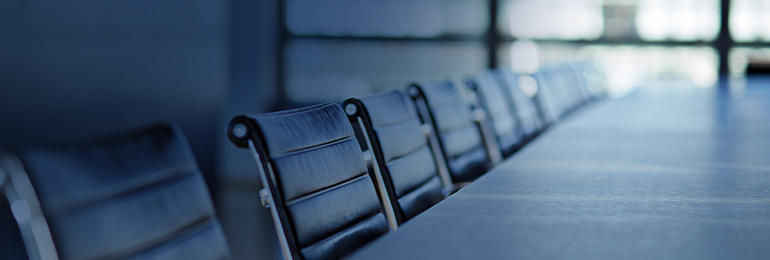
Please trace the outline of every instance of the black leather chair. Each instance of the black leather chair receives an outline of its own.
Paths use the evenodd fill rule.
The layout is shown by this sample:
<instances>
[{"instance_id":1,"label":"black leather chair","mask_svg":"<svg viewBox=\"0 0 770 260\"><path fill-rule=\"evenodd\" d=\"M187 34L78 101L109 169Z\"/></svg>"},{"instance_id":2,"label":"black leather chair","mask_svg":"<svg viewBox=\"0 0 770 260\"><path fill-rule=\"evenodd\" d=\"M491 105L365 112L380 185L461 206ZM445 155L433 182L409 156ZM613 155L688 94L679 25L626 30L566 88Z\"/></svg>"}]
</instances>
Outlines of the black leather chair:
<instances>
[{"instance_id":1,"label":"black leather chair","mask_svg":"<svg viewBox=\"0 0 770 260\"><path fill-rule=\"evenodd\" d=\"M20 203L13 211L28 244L31 258L90 259L229 259L229 248L218 220L205 182L187 143L181 132L174 126L160 124L139 131L86 143L45 148L24 150L13 155L6 153L1 157L0 166L11 177L16 203Z\"/></svg>"},{"instance_id":2,"label":"black leather chair","mask_svg":"<svg viewBox=\"0 0 770 260\"><path fill-rule=\"evenodd\" d=\"M284 254L287 258L306 259L333 259L340 258L388 231L389 222L381 211L379 192L386 192L376 188L372 177L368 172L365 160L348 119L340 106L334 103L325 103L313 106L264 114L238 116L229 122L227 135L236 146L250 149L254 155L264 185L263 202L270 209ZM392 211L384 210L391 219L396 226Z\"/></svg>"},{"instance_id":3,"label":"black leather chair","mask_svg":"<svg viewBox=\"0 0 770 260\"><path fill-rule=\"evenodd\" d=\"M579 102L580 106L586 104L592 100L592 96L588 89L588 85L587 83L586 76L583 65L579 63L569 63L565 64L565 68L568 79L573 84L576 95Z\"/></svg>"},{"instance_id":4,"label":"black leather chair","mask_svg":"<svg viewBox=\"0 0 770 260\"><path fill-rule=\"evenodd\" d=\"M535 100L522 90L520 86L520 78L511 69L499 69L492 72L497 75L503 88L503 91L508 99L515 108L521 127L523 135L526 139L531 139L538 135L545 127L545 125L542 121L538 111L538 107ZM534 85L529 87L536 87L536 83Z\"/></svg>"},{"instance_id":5,"label":"black leather chair","mask_svg":"<svg viewBox=\"0 0 770 260\"><path fill-rule=\"evenodd\" d=\"M423 122L431 124L437 133L443 156L448 165L453 183L466 183L474 180L483 174L496 163L502 160L502 157L492 135L483 122L485 113L480 110L471 109L463 99L460 92L451 81L440 81L438 82L423 82L411 85L408 90L410 96L415 102Z\"/></svg>"},{"instance_id":6,"label":"black leather chair","mask_svg":"<svg viewBox=\"0 0 770 260\"><path fill-rule=\"evenodd\" d=\"M544 124L549 125L557 121L562 115L565 110L564 105L565 107L564 101L559 90L556 88L551 76L552 72L547 69L542 69L532 75L535 79L537 83L537 93L534 98L537 100L538 109L540 112L541 119Z\"/></svg>"},{"instance_id":7,"label":"black leather chair","mask_svg":"<svg viewBox=\"0 0 770 260\"><path fill-rule=\"evenodd\" d=\"M475 92L478 98L478 102L484 109L491 124L498 144L504 157L510 156L524 144L523 134L523 130L514 106L502 88L495 72L490 70L483 73L466 81L466 85Z\"/></svg>"},{"instance_id":8,"label":"black leather chair","mask_svg":"<svg viewBox=\"0 0 770 260\"><path fill-rule=\"evenodd\" d=\"M549 95L549 99L557 119L562 117L568 114L582 104L580 97L579 90L574 81L572 81L569 69L565 64L543 68L534 75L538 82L538 86L540 90L543 90L543 93Z\"/></svg>"},{"instance_id":9,"label":"black leather chair","mask_svg":"<svg viewBox=\"0 0 770 260\"><path fill-rule=\"evenodd\" d=\"M442 189L453 186L444 161L439 159L443 159L438 148L435 135L430 127L423 127L413 103L406 94L397 90L390 92L372 95L357 99L353 98L346 100L343 105L350 121L355 127L359 127L366 136L358 142L365 143L368 150L373 152L373 169L381 173L389 196L389 202L392 203L399 225L405 222L443 199Z\"/></svg>"},{"instance_id":10,"label":"black leather chair","mask_svg":"<svg viewBox=\"0 0 770 260\"><path fill-rule=\"evenodd\" d=\"M567 113L569 113L576 109L580 107L584 104L580 87L577 80L574 76L573 72L571 68L571 63L564 63L555 68L558 83L562 87L562 91L566 97L568 103L567 108Z\"/></svg>"}]
</instances>

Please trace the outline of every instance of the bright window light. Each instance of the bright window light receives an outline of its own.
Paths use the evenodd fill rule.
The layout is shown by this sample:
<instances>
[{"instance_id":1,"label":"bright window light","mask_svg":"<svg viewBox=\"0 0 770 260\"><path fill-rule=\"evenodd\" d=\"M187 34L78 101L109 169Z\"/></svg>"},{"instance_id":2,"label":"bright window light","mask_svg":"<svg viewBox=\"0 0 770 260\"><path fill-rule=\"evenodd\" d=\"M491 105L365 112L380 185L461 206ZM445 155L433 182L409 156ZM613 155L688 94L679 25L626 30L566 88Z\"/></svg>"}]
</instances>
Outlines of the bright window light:
<instances>
[{"instance_id":1,"label":"bright window light","mask_svg":"<svg viewBox=\"0 0 770 260\"><path fill-rule=\"evenodd\" d=\"M709 41L714 39L717 35L719 31L719 0L639 0L637 4L636 26L639 37L643 40L650 41L662 41L666 40L683 41Z\"/></svg>"},{"instance_id":2,"label":"bright window light","mask_svg":"<svg viewBox=\"0 0 770 260\"><path fill-rule=\"evenodd\" d=\"M530 74L534 73L538 70L539 66L540 57L538 48L536 43L530 41L524 40L514 42L511 46L511 66L512 70L519 73Z\"/></svg>"},{"instance_id":3,"label":"bright window light","mask_svg":"<svg viewBox=\"0 0 770 260\"><path fill-rule=\"evenodd\" d=\"M504 32L521 39L551 39L574 40L593 40L601 37L604 31L604 25L603 6L601 1L589 0L513 0L503 4L505 23L501 24Z\"/></svg>"},{"instance_id":4,"label":"bright window light","mask_svg":"<svg viewBox=\"0 0 770 260\"><path fill-rule=\"evenodd\" d=\"M729 23L730 32L733 39L738 42L770 41L770 17L766 14L770 13L770 0L732 0L731 5Z\"/></svg>"}]
</instances>

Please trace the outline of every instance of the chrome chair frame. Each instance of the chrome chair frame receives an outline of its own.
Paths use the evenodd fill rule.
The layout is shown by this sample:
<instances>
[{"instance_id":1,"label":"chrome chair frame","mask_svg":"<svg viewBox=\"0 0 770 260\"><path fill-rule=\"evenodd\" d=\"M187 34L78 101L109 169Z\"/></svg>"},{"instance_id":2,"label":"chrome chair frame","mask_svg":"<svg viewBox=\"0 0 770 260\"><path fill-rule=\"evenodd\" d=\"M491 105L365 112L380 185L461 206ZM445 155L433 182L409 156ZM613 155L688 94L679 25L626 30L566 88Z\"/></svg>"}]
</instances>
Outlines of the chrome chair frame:
<instances>
[{"instance_id":1,"label":"chrome chair frame","mask_svg":"<svg viewBox=\"0 0 770 260\"><path fill-rule=\"evenodd\" d=\"M264 187L259 193L261 202L263 206L269 209L273 220L278 239L284 259L291 260L295 256L300 255L299 249L295 247L296 242L290 244L290 240L295 241L291 229L285 209L277 207L276 199L280 199L275 182L276 177L270 161L265 157L259 154L268 154L264 150L263 146L255 144L254 140L259 140L259 136L253 136L255 127L249 122L245 120L238 121L234 120L229 123L227 134L230 140L239 146L246 146L252 154L258 170L260 178Z\"/></svg>"},{"instance_id":2,"label":"chrome chair frame","mask_svg":"<svg viewBox=\"0 0 770 260\"><path fill-rule=\"evenodd\" d=\"M59 259L50 230L39 201L35 191L26 171L18 158L9 152L0 149L0 192L3 192L9 203L14 217L18 224L26 249L29 258L35 260L39 259L46 260L54 260Z\"/></svg>"},{"instance_id":3,"label":"chrome chair frame","mask_svg":"<svg viewBox=\"0 0 770 260\"><path fill-rule=\"evenodd\" d=\"M396 231L399 225L402 221L399 216L401 216L400 212L396 213L398 201L393 191L387 188L386 181L390 182L389 178L383 175L378 161L373 151L376 149L375 144L371 141L372 135L370 135L371 127L365 124L362 116L364 116L355 104L350 103L344 106L345 112L352 124L354 124L358 126L362 133L367 150L363 151L367 160L367 164L370 165L375 176L375 185L377 186L381 204L385 210L385 214L392 232Z\"/></svg>"}]
</instances>

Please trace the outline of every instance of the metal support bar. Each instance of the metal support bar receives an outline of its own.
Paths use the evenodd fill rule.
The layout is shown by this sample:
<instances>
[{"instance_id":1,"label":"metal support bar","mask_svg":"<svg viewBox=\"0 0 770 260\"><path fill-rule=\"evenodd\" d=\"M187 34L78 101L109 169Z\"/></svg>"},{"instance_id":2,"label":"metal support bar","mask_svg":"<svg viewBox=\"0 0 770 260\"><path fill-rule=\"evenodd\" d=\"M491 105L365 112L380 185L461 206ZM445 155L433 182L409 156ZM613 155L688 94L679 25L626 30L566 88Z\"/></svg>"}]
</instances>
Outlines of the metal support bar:
<instances>
[{"instance_id":1,"label":"metal support bar","mask_svg":"<svg viewBox=\"0 0 770 260\"><path fill-rule=\"evenodd\" d=\"M373 167L373 163L374 159L373 154L370 150L364 150L366 151L362 151L362 155L366 163L367 167Z\"/></svg>"},{"instance_id":2,"label":"metal support bar","mask_svg":"<svg viewBox=\"0 0 770 260\"><path fill-rule=\"evenodd\" d=\"M479 129L483 139L485 145L484 145L490 158L489 159L493 166L499 164L502 160L502 154L494 136L487 122L486 112L479 108L475 108L474 111L474 115L477 126Z\"/></svg>"},{"instance_id":3,"label":"metal support bar","mask_svg":"<svg viewBox=\"0 0 770 260\"><path fill-rule=\"evenodd\" d=\"M432 122L428 118L430 117L427 106L424 99L418 97L415 102L420 112L423 116L425 122L423 125L423 132L427 127L428 135L428 143L432 151L439 177L441 178L442 184L444 188L453 187L454 185L452 181L451 176L448 169L446 161L440 146L436 131L432 126Z\"/></svg>"},{"instance_id":4,"label":"metal support bar","mask_svg":"<svg viewBox=\"0 0 770 260\"><path fill-rule=\"evenodd\" d=\"M250 138L248 141L249 148L252 153L255 160L258 171L264 187L268 194L263 205L273 205L270 207L268 207L271 213L281 247L284 257L284 259L289 260L293 259L289 244L280 218L276 207L275 207L270 186L268 182L265 170L261 161L260 156L256 149L255 145ZM260 198L262 194L260 190Z\"/></svg>"},{"instance_id":5,"label":"metal support bar","mask_svg":"<svg viewBox=\"0 0 770 260\"><path fill-rule=\"evenodd\" d=\"M271 196L268 189L264 188L259 190L259 196L261 205L266 208L270 208L272 204L272 201Z\"/></svg>"},{"instance_id":6,"label":"metal support bar","mask_svg":"<svg viewBox=\"0 0 770 260\"><path fill-rule=\"evenodd\" d=\"M4 171L7 175L9 183L6 183L2 192L5 192L11 206L11 209L20 229L23 240L30 259L55 260L59 259L48 224L43 213L40 203L29 178L21 163L16 156L0 150L0 171Z\"/></svg>"},{"instance_id":7,"label":"metal support bar","mask_svg":"<svg viewBox=\"0 0 770 260\"><path fill-rule=\"evenodd\" d=\"M390 201L390 197L385 186L383 177L381 172L379 168L379 164L372 153L371 156L372 167L375 175L375 180L380 196L390 228L390 231L393 232L397 230L398 226L398 222L396 218L392 203ZM367 148L370 153L373 151L373 147L369 138L368 133L361 118L362 117L357 117L357 121L362 132L367 146Z\"/></svg>"}]
</instances>

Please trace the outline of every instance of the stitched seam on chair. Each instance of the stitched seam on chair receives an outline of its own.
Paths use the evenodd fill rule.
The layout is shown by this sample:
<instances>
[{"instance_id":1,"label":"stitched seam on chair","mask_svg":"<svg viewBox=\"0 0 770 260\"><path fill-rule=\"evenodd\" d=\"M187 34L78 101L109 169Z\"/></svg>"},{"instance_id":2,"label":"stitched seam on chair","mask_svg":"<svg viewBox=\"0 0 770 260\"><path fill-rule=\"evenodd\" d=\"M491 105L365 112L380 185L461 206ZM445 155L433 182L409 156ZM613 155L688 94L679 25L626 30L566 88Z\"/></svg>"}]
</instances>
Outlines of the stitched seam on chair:
<instances>
[{"instance_id":1,"label":"stitched seam on chair","mask_svg":"<svg viewBox=\"0 0 770 260\"><path fill-rule=\"evenodd\" d=\"M333 233L333 234L321 240L314 242L307 246L302 248L303 249L311 248L312 247L321 243L325 242L334 238L338 235L354 228L368 222L374 218L381 215L380 212L379 212L363 220L343 229Z\"/></svg>"},{"instance_id":2,"label":"stitched seam on chair","mask_svg":"<svg viewBox=\"0 0 770 260\"><path fill-rule=\"evenodd\" d=\"M429 145L427 143L423 143L423 144L418 146L411 150L399 156L395 157L390 160L386 162L386 166L392 162L404 157L411 155Z\"/></svg>"},{"instance_id":3,"label":"stitched seam on chair","mask_svg":"<svg viewBox=\"0 0 770 260\"><path fill-rule=\"evenodd\" d=\"M453 127L449 127L439 128L437 132L443 132L450 131L466 127L469 125L475 125L476 123L476 121L470 118L467 118L463 123ZM469 114L466 114L466 116L472 117L471 111L468 111ZM439 120L435 120L434 118L434 121L441 121Z\"/></svg>"},{"instance_id":4,"label":"stitched seam on chair","mask_svg":"<svg viewBox=\"0 0 770 260\"><path fill-rule=\"evenodd\" d=\"M215 216L210 215L195 221L190 224L179 229L171 232L170 233L148 242L106 257L103 259L123 259L156 249L161 248L162 246L180 242L206 230L215 226L217 222Z\"/></svg>"},{"instance_id":5,"label":"stitched seam on chair","mask_svg":"<svg viewBox=\"0 0 770 260\"><path fill-rule=\"evenodd\" d=\"M336 145L347 141L354 138L354 136L347 136L341 138L315 145L301 148L287 151L270 157L273 160L294 155L302 153L320 149Z\"/></svg>"},{"instance_id":6,"label":"stitched seam on chair","mask_svg":"<svg viewBox=\"0 0 770 260\"><path fill-rule=\"evenodd\" d=\"M437 173L432 176L433 177L428 178L422 182L417 185L416 185L411 189L402 193L402 196L398 197L398 200L405 197L415 191L421 188L429 182L438 177Z\"/></svg>"},{"instance_id":7,"label":"stitched seam on chair","mask_svg":"<svg viewBox=\"0 0 770 260\"><path fill-rule=\"evenodd\" d=\"M451 160L455 160L461 157L463 157L471 153L476 152L479 150L484 151L484 154L486 154L486 150L483 146L483 144L481 145L473 146L471 149L464 151L458 154L451 158Z\"/></svg>"},{"instance_id":8,"label":"stitched seam on chair","mask_svg":"<svg viewBox=\"0 0 770 260\"><path fill-rule=\"evenodd\" d=\"M407 115L406 117L397 121L391 122L384 124L377 125L373 125L373 128L376 128L389 126L394 125L405 122L412 119L416 117L416 116Z\"/></svg>"},{"instance_id":9,"label":"stitched seam on chair","mask_svg":"<svg viewBox=\"0 0 770 260\"><path fill-rule=\"evenodd\" d=\"M191 163L187 165L177 167L171 170L158 174L150 174L151 177L141 178L144 180L135 181L136 185L130 185L130 188L123 188L117 192L108 192L115 187L106 187L94 192L88 193L88 199L82 200L75 203L66 204L59 206L51 206L47 209L49 213L55 213L74 210L105 202L114 199L130 195L136 192L157 186L176 178L182 179L188 175L194 174L196 169L196 165Z\"/></svg>"},{"instance_id":10,"label":"stitched seam on chair","mask_svg":"<svg viewBox=\"0 0 770 260\"><path fill-rule=\"evenodd\" d=\"M327 192L343 187L358 181L368 176L368 172L365 172L354 178L338 183L317 191L291 200L284 203L287 207L301 202L312 198Z\"/></svg>"},{"instance_id":11,"label":"stitched seam on chair","mask_svg":"<svg viewBox=\"0 0 770 260\"><path fill-rule=\"evenodd\" d=\"M474 138L478 138L479 142L479 143L475 145L468 149L462 151L457 154L463 154L480 145L483 146L483 140L481 134L478 130L476 130L476 134ZM452 143L452 144L456 143L455 141L449 142L446 141L446 137L451 134L455 134L459 131L462 131L460 130L457 130L449 132L445 132L438 137L442 140L444 144ZM474 125L468 125L470 126L466 126L466 128L473 127L471 128L477 129L478 128ZM444 145L444 149L446 150L449 145ZM468 130L471 131L475 131L473 130Z\"/></svg>"},{"instance_id":12,"label":"stitched seam on chair","mask_svg":"<svg viewBox=\"0 0 770 260\"><path fill-rule=\"evenodd\" d=\"M425 95L429 100L430 108L440 108L453 105L461 102L465 102L462 97L462 93L457 92L457 96L453 95L453 93L434 93L437 91L430 91L432 90L424 91L429 88L423 88ZM441 92L441 90L438 91Z\"/></svg>"},{"instance_id":13,"label":"stitched seam on chair","mask_svg":"<svg viewBox=\"0 0 770 260\"><path fill-rule=\"evenodd\" d=\"M449 132L454 131L471 126L476 126L476 121L472 120L469 120L465 122L464 123L457 126L456 127L446 128L439 129L439 134Z\"/></svg>"}]
</instances>

